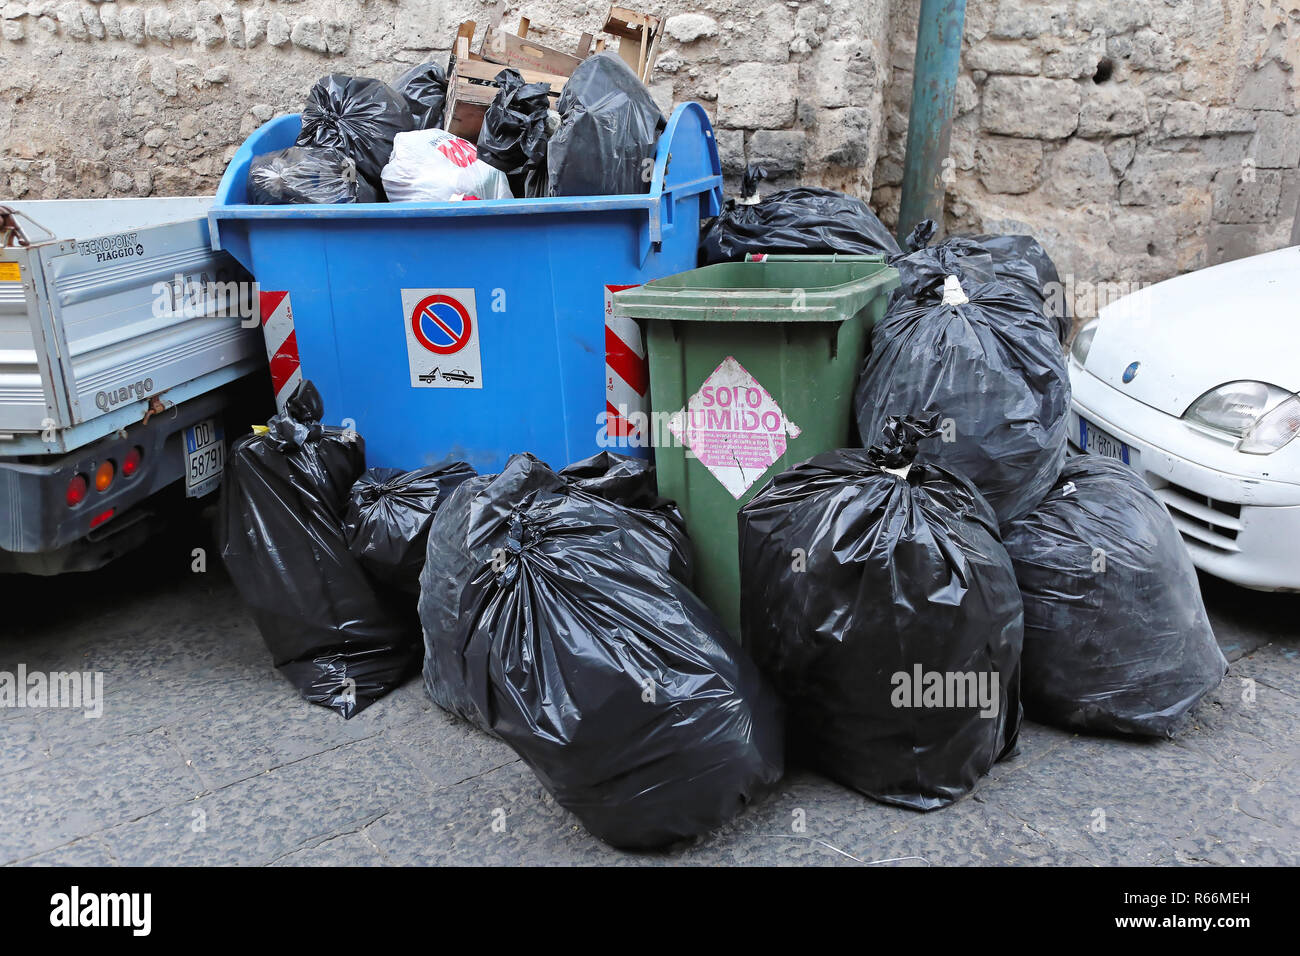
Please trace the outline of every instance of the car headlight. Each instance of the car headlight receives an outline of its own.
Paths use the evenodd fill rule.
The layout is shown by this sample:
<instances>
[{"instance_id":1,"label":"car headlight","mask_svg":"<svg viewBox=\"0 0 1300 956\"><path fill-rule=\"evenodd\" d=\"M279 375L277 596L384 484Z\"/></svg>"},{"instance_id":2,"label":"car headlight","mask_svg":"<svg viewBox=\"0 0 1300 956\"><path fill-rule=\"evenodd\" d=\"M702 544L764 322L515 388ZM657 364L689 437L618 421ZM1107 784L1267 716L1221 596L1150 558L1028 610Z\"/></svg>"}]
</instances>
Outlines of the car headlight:
<instances>
[{"instance_id":1,"label":"car headlight","mask_svg":"<svg viewBox=\"0 0 1300 956\"><path fill-rule=\"evenodd\" d=\"M1220 386L1204 394L1189 407L1183 418L1242 439L1238 449L1253 454L1267 454L1280 448L1292 439L1300 425L1300 404L1295 395L1275 386L1255 381L1237 381Z\"/></svg>"},{"instance_id":2,"label":"car headlight","mask_svg":"<svg viewBox=\"0 0 1300 956\"><path fill-rule=\"evenodd\" d=\"M1070 350L1072 356L1080 366L1085 366L1087 358L1093 343L1099 324L1099 320L1095 319L1082 328L1076 336Z\"/></svg>"},{"instance_id":3,"label":"car headlight","mask_svg":"<svg viewBox=\"0 0 1300 956\"><path fill-rule=\"evenodd\" d=\"M1291 395L1261 418L1247 433L1237 450L1251 454L1269 454L1280 449L1293 439L1300 431L1300 396Z\"/></svg>"}]
</instances>

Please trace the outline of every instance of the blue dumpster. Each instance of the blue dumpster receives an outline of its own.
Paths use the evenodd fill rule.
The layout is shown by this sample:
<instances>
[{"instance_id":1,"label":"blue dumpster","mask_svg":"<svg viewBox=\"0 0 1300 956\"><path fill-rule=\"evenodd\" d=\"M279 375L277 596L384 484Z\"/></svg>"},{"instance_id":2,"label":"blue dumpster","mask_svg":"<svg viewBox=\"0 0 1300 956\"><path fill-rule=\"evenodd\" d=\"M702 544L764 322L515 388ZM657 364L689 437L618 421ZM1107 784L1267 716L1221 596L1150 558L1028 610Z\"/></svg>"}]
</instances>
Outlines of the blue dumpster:
<instances>
[{"instance_id":1,"label":"blue dumpster","mask_svg":"<svg viewBox=\"0 0 1300 956\"><path fill-rule=\"evenodd\" d=\"M646 389L642 372L625 367L638 356L617 344L610 375L627 381L607 379L606 287L635 285L695 267L701 217L718 214L721 200L720 166L713 131L703 108L693 102L676 108L659 142L650 192L643 195L389 204L264 206L247 204L246 179L252 157L292 145L300 129L299 115L282 116L260 127L237 151L222 180L210 217L213 247L227 251L251 272L263 292L286 293L302 373L319 387L331 422L351 419L366 441L368 464L408 469L459 458L482 471L497 471L512 453L528 451L558 467L609 447L607 385Z\"/></svg>"}]
</instances>

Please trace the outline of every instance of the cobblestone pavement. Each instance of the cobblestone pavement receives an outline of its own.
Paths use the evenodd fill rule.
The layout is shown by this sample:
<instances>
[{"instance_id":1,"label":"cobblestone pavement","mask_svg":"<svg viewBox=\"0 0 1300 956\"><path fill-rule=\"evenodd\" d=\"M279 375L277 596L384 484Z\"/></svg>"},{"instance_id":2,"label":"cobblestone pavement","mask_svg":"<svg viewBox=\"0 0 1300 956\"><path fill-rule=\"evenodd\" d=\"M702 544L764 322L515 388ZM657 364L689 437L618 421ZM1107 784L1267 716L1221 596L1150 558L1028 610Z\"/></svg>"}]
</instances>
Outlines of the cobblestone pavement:
<instances>
[{"instance_id":1,"label":"cobblestone pavement","mask_svg":"<svg viewBox=\"0 0 1300 956\"><path fill-rule=\"evenodd\" d=\"M1031 723L1024 728L1020 755L997 766L970 797L928 816L877 804L812 773L794 771L773 794L729 826L690 845L655 854L626 854L602 845L556 804L506 746L443 714L428 701L417 678L350 721L306 703L273 671L263 645L210 547L208 572L191 574L188 544L170 542L94 574L51 579L11 578L1 581L0 670L99 670L105 674L103 717L86 720L79 711L0 708L0 864L276 864L839 864L1300 864L1300 597L1252 594L1208 579L1203 583L1220 642L1232 662L1231 674L1197 709L1192 726L1175 742L1141 743L1081 737ZM798 809L806 821L805 833L793 832ZM1254 702L1246 701L1247 679L1253 678Z\"/></svg>"}]
</instances>

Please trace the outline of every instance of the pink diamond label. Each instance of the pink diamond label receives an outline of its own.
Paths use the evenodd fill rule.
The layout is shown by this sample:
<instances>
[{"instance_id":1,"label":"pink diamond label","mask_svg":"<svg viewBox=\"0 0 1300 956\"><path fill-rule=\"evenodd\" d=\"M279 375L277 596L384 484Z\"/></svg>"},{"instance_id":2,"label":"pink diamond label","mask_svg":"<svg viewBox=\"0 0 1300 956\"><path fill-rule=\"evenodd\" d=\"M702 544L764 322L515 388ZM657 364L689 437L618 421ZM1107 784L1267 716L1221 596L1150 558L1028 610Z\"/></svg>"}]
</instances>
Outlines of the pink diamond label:
<instances>
[{"instance_id":1,"label":"pink diamond label","mask_svg":"<svg viewBox=\"0 0 1300 956\"><path fill-rule=\"evenodd\" d=\"M671 416L667 427L723 485L738 500L787 450L787 437L794 439L801 435L801 429L788 420L774 399L734 357L728 356L706 379L684 408Z\"/></svg>"}]
</instances>

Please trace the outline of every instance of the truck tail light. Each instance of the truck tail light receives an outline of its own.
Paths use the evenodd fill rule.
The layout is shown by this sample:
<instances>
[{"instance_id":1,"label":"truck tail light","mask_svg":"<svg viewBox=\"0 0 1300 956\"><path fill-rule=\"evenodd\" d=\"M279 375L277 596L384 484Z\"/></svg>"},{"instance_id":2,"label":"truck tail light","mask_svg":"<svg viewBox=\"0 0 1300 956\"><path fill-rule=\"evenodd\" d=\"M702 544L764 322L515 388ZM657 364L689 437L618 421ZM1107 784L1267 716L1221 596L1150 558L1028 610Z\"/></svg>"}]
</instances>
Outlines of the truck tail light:
<instances>
[{"instance_id":1,"label":"truck tail light","mask_svg":"<svg viewBox=\"0 0 1300 956\"><path fill-rule=\"evenodd\" d=\"M138 471L143 455L143 449L139 446L134 446L125 455L121 467L121 474L125 477L131 477Z\"/></svg>"},{"instance_id":2,"label":"truck tail light","mask_svg":"<svg viewBox=\"0 0 1300 956\"><path fill-rule=\"evenodd\" d=\"M102 492L108 489L112 483L114 479L116 471L116 467L112 459L107 459L98 466L95 475L95 487L97 491Z\"/></svg>"},{"instance_id":3,"label":"truck tail light","mask_svg":"<svg viewBox=\"0 0 1300 956\"><path fill-rule=\"evenodd\" d=\"M69 482L66 492L66 502L68 507L74 507L84 501L89 489L89 482L85 475L77 474Z\"/></svg>"},{"instance_id":4,"label":"truck tail light","mask_svg":"<svg viewBox=\"0 0 1300 956\"><path fill-rule=\"evenodd\" d=\"M104 523L113 517L116 508L110 508L105 511L97 515L91 519L89 527L93 529Z\"/></svg>"}]
</instances>

